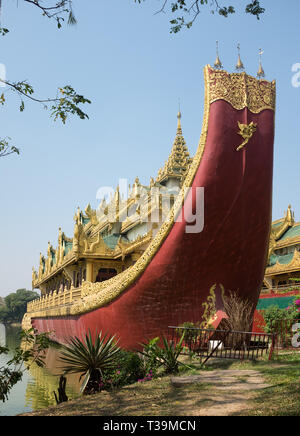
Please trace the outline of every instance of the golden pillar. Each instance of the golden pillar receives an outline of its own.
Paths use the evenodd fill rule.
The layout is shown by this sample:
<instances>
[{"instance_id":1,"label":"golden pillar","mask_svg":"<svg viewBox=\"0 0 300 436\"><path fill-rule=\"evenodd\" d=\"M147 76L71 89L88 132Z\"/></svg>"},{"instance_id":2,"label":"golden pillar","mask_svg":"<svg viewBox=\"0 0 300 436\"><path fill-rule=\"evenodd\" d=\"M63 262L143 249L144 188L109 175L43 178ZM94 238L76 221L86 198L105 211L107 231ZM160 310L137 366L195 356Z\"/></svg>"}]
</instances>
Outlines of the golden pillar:
<instances>
[{"instance_id":1,"label":"golden pillar","mask_svg":"<svg viewBox=\"0 0 300 436\"><path fill-rule=\"evenodd\" d=\"M91 282L93 281L93 263L89 261L87 261L86 264L86 281Z\"/></svg>"}]
</instances>

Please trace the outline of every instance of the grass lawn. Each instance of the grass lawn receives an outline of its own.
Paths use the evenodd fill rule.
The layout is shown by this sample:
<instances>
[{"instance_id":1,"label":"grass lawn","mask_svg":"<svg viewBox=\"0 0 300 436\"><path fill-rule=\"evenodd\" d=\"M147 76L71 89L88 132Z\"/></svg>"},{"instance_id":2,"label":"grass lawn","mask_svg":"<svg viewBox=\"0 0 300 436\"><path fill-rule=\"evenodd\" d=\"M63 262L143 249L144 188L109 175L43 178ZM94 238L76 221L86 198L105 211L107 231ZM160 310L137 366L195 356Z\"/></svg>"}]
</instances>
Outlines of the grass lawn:
<instances>
[{"instance_id":1,"label":"grass lawn","mask_svg":"<svg viewBox=\"0 0 300 436\"><path fill-rule=\"evenodd\" d=\"M256 393L255 392L252 408L248 411L247 415L266 416L300 416L300 352L290 352L281 352L272 362L260 362L250 365L260 371L266 381L272 386Z\"/></svg>"}]
</instances>

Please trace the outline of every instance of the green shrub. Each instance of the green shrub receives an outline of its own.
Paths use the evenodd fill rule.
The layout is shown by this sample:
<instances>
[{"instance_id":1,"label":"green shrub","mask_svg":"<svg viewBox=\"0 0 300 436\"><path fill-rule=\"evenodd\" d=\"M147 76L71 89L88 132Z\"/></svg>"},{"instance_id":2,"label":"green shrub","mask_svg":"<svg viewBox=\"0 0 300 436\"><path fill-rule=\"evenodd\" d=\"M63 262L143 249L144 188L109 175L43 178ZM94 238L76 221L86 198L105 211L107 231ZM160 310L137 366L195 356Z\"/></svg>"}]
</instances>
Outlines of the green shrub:
<instances>
[{"instance_id":1,"label":"green shrub","mask_svg":"<svg viewBox=\"0 0 300 436\"><path fill-rule=\"evenodd\" d=\"M142 344L143 348L143 351L139 353L142 362L144 375L149 374L151 370L151 372L152 376L155 377L160 366L161 366L161 362L158 360L157 355L157 344L160 340L159 337L156 337L151 339L148 343L144 343Z\"/></svg>"},{"instance_id":2,"label":"green shrub","mask_svg":"<svg viewBox=\"0 0 300 436\"><path fill-rule=\"evenodd\" d=\"M298 311L297 306L293 305L286 309L282 309L275 305L269 307L264 311L263 315L265 323L265 329L266 333L274 333L278 334L281 333L281 321L293 321L299 319L300 312Z\"/></svg>"},{"instance_id":3,"label":"green shrub","mask_svg":"<svg viewBox=\"0 0 300 436\"><path fill-rule=\"evenodd\" d=\"M176 346L172 341L168 341L164 336L162 337L163 347L159 347L159 338L157 337L153 339L147 344L142 344L144 348L143 349L142 353L151 364L156 368L163 366L164 368L164 372L168 374L171 373L177 373L179 370L179 365L187 366L178 361L180 355L183 350L183 348L184 332Z\"/></svg>"},{"instance_id":4,"label":"green shrub","mask_svg":"<svg viewBox=\"0 0 300 436\"><path fill-rule=\"evenodd\" d=\"M121 350L116 359L115 367L109 370L104 370L102 378L102 389L111 390L109 389L119 388L125 385L134 383L145 376L146 374L144 366L143 361L137 353L132 352L124 350Z\"/></svg>"},{"instance_id":5,"label":"green shrub","mask_svg":"<svg viewBox=\"0 0 300 436\"><path fill-rule=\"evenodd\" d=\"M184 339L185 343L189 344L195 342L197 339L199 335L199 331L195 329L199 328L199 324L196 324L192 322L184 322L183 324L179 325L177 329L175 330L177 335L180 337L183 333L184 335Z\"/></svg>"}]
</instances>

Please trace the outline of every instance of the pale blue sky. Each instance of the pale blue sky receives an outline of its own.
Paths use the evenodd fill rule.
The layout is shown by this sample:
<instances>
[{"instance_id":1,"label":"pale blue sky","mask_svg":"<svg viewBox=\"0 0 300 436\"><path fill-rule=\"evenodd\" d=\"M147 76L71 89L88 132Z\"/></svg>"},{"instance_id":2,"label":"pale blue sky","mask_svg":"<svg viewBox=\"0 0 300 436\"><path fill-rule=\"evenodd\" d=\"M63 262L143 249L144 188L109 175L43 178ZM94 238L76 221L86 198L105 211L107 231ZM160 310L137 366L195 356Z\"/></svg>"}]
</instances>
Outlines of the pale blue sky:
<instances>
[{"instance_id":1,"label":"pale blue sky","mask_svg":"<svg viewBox=\"0 0 300 436\"><path fill-rule=\"evenodd\" d=\"M226 69L233 72L237 57L236 44L240 42L242 59L249 74L255 75L258 68L258 48L264 48L263 64L268 80L277 79L277 103L274 178L273 219L280 218L290 202L295 210L296 219L300 219L299 177L299 113L300 89L292 86L292 65L300 62L299 43L299 24L300 4L298 0L289 0L290 11L278 0L262 0L267 11L260 20L241 13L226 19L203 12L190 30L174 35L169 33L169 17L163 14L153 15L160 3L148 0L142 5L136 5L133 0L74 0L74 11L78 21L77 26L59 30L31 6L7 0L3 2L2 25L10 29L10 34L0 38L0 62L6 65L8 80L29 79L39 97L54 96L57 87L71 84L76 90L92 100L92 104L86 107L90 117L87 121L72 118L63 126L49 118L49 113L36 104L27 101L24 113L18 113L18 100L15 95L7 96L8 104L1 109L1 137L11 136L15 145L21 147L21 155L2 158L0 162L1 205L0 226L0 295L4 296L22 287L31 288L31 268L38 265L40 251L46 253L48 240L56 246L59 225L68 236L73 235L73 218L77 205L84 209L88 202L96 208L96 191L102 186L116 186L119 178L127 178L131 183L138 174L142 182L148 183L150 176L154 176L169 154L176 132L178 97L181 102L183 132L191 154L195 154L201 130L203 106L203 66L215 60L215 41L220 40L220 56ZM233 0L234 4L243 3Z\"/></svg>"}]
</instances>

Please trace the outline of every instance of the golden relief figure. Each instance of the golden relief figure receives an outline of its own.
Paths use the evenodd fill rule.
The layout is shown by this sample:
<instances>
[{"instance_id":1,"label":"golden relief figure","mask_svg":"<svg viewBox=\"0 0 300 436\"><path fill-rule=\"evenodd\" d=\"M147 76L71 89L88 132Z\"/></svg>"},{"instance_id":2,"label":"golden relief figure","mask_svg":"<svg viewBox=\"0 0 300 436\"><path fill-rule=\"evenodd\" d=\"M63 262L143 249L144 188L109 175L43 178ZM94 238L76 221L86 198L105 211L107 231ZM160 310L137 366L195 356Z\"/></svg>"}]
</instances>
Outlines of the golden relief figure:
<instances>
[{"instance_id":1,"label":"golden relief figure","mask_svg":"<svg viewBox=\"0 0 300 436\"><path fill-rule=\"evenodd\" d=\"M253 122L252 122L249 124L243 124L239 122L238 123L238 124L240 131L237 133L242 136L244 140L242 144L236 148L236 151L238 151L244 148L251 138L256 130L257 126L257 124Z\"/></svg>"}]
</instances>

